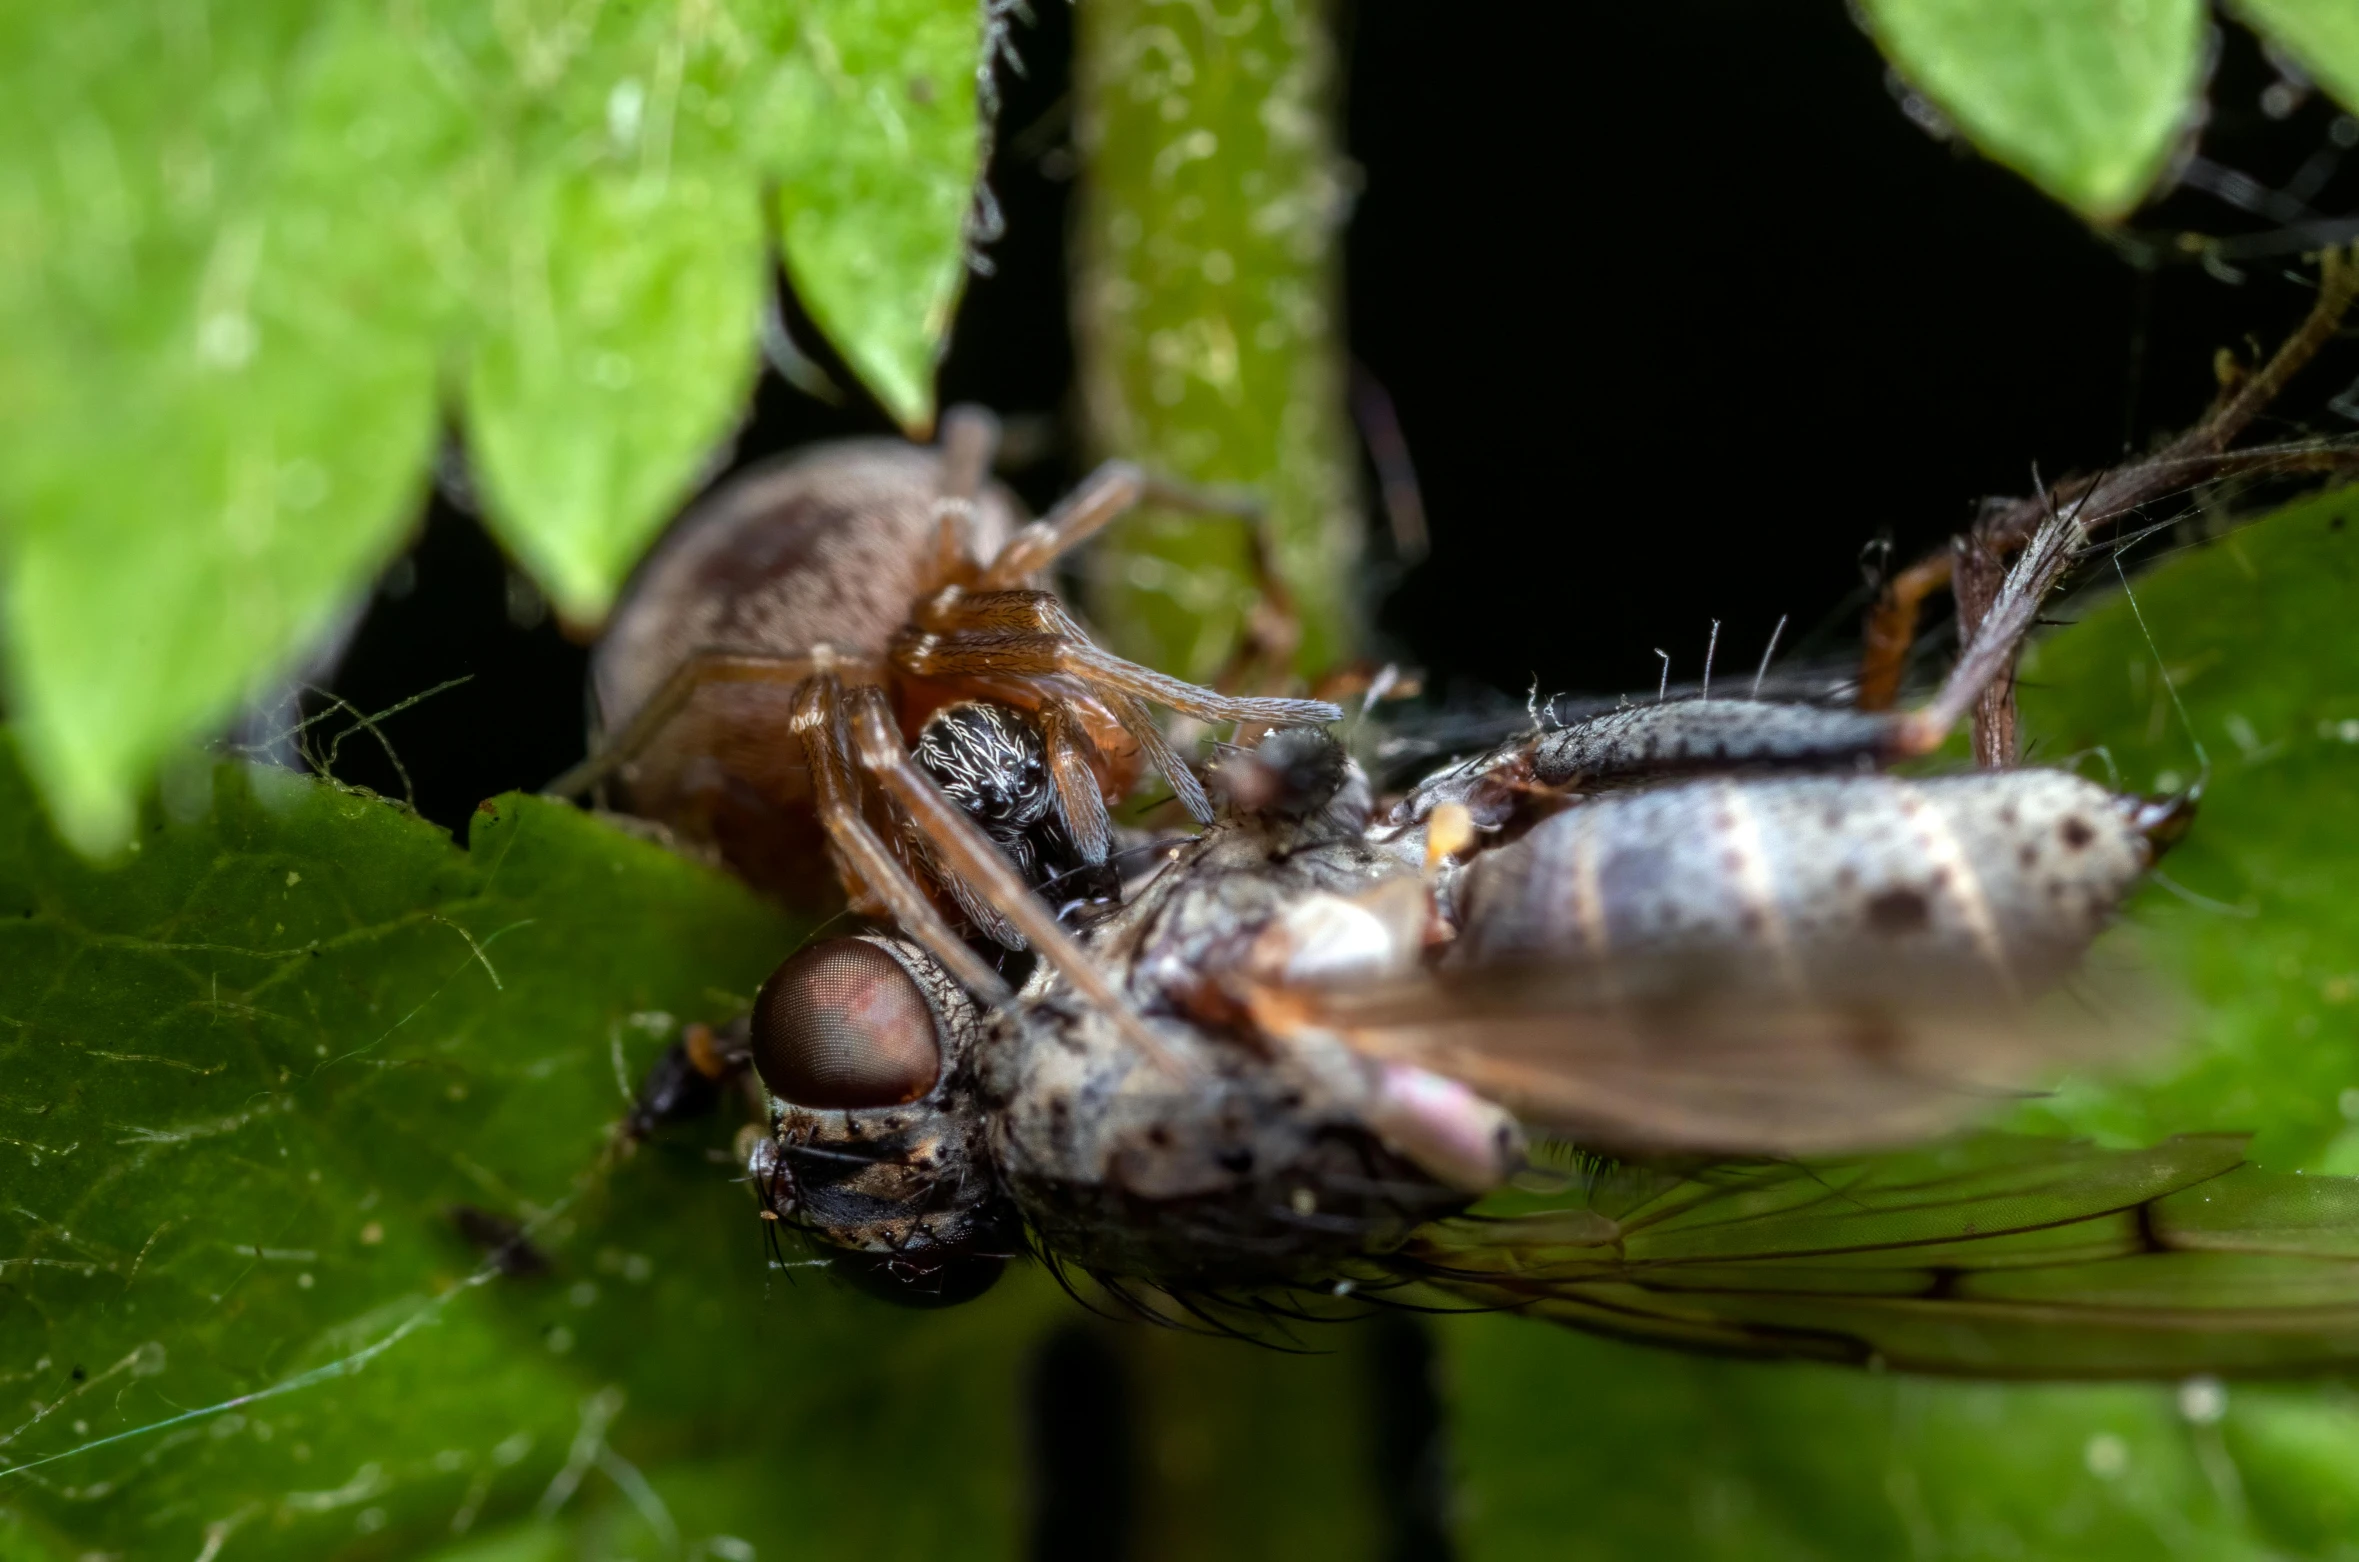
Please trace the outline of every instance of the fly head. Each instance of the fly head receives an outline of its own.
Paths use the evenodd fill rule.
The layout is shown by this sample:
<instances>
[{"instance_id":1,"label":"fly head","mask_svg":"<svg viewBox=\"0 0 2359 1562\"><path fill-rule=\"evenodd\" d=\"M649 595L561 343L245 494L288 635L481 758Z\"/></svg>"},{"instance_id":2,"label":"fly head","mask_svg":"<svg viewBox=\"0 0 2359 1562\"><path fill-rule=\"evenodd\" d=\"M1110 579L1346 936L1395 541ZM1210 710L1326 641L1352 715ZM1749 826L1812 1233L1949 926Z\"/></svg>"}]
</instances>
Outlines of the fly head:
<instances>
[{"instance_id":1,"label":"fly head","mask_svg":"<svg viewBox=\"0 0 2359 1562\"><path fill-rule=\"evenodd\" d=\"M991 1172L972 1078L977 1016L970 999L925 955L885 937L834 938L808 946L777 968L758 997L749 1036L754 1064L772 1099L772 1131L753 1151L748 1167L771 1213L835 1250L834 1269L858 1288L908 1306L940 1306L968 1300L989 1288L1021 1243L1020 1224Z\"/></svg>"}]
</instances>

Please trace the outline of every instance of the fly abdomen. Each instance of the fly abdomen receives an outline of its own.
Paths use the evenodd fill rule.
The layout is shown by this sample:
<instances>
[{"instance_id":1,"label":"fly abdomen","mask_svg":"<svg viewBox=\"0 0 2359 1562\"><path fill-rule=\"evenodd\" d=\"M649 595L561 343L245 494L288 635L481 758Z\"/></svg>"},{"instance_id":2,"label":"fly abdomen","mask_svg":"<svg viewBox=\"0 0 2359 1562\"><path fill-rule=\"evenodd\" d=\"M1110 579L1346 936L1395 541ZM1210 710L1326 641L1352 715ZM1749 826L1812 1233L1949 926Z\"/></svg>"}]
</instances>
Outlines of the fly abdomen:
<instances>
[{"instance_id":1,"label":"fly abdomen","mask_svg":"<svg viewBox=\"0 0 2359 1562\"><path fill-rule=\"evenodd\" d=\"M2029 992L2068 972L2151 861L2184 811L2118 795L2064 772L2031 770L1913 779L1873 775L1699 781L1595 799L1544 821L1524 837L1471 863L1458 887L1459 963L1572 962L1595 970L1604 984L1708 975L1713 982L1800 992L1877 990L1896 998L1934 997L1927 985L1996 996Z\"/></svg>"}]
</instances>

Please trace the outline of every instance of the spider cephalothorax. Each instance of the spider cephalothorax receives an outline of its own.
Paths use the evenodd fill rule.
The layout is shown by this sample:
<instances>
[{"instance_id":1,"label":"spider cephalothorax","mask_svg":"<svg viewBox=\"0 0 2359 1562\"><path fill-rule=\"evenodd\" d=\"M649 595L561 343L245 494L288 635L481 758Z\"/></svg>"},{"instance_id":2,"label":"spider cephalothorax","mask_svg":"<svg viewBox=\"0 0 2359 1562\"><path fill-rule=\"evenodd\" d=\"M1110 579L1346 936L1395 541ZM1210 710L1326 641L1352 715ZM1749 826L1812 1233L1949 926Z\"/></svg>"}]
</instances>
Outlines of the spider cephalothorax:
<instances>
[{"instance_id":1,"label":"spider cephalothorax","mask_svg":"<svg viewBox=\"0 0 2359 1562\"><path fill-rule=\"evenodd\" d=\"M951 800L993 840L1027 883L1054 905L1113 898L1120 881L1112 863L1102 854L1094 858L1073 836L1055 802L1056 793L1042 737L1033 721L1021 711L990 701L967 701L941 708L928 719L913 749L913 758ZM954 875L940 875L976 927L1007 948L1025 948L1023 936L989 902L969 893ZM921 836L913 842L922 853L925 844Z\"/></svg>"}]
</instances>

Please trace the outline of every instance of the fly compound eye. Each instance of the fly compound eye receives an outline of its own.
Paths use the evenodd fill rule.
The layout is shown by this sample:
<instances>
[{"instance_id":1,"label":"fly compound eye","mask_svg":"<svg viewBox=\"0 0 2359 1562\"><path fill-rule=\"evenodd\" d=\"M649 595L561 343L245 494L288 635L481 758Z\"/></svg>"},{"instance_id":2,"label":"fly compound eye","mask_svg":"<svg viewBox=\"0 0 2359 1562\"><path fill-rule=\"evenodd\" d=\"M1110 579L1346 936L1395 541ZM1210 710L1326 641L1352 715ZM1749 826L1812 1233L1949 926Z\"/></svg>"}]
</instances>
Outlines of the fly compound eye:
<instances>
[{"instance_id":1,"label":"fly compound eye","mask_svg":"<svg viewBox=\"0 0 2359 1562\"><path fill-rule=\"evenodd\" d=\"M771 1092L789 1103L816 1109L865 1109L904 1104L925 1095L939 1078L942 1063L934 1016L917 983L892 956L873 942L846 937L814 944L785 961L766 982L755 1003L750 1040L755 1067Z\"/></svg>"}]
</instances>

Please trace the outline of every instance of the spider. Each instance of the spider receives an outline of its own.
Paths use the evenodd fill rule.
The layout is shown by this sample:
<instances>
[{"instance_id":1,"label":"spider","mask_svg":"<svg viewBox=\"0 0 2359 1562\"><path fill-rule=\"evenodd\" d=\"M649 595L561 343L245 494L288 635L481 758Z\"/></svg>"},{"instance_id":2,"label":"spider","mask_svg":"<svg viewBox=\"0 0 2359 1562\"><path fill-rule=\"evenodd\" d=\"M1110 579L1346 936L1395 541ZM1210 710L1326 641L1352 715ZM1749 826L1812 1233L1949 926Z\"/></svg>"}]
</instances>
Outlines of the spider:
<instances>
[{"instance_id":1,"label":"spider","mask_svg":"<svg viewBox=\"0 0 2359 1562\"><path fill-rule=\"evenodd\" d=\"M1037 737L1057 828L1084 865L1105 865L1112 835L1107 810L1150 765L1200 822L1213 816L1201 783L1155 725L1151 704L1203 721L1289 727L1338 721L1340 709L1323 701L1222 695L1128 662L1095 645L1043 579L1055 561L1143 500L1210 512L1245 508L1216 495L1153 479L1128 462L1106 462L1043 518L1026 524L1016 499L988 476L999 433L990 414L964 406L947 412L936 448L877 438L828 444L742 476L688 512L643 564L593 654L594 752L549 789L570 797L601 790L610 801L709 851L760 888L806 898L817 862L829 861L854 910L888 918L985 1002L1006 1002L1009 986L952 928L920 880L930 876L1001 943L1035 950L1110 1014L1128 1009L997 845L912 757L909 744L938 714L983 703Z\"/></svg>"}]
</instances>

